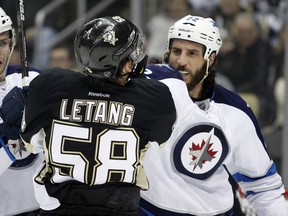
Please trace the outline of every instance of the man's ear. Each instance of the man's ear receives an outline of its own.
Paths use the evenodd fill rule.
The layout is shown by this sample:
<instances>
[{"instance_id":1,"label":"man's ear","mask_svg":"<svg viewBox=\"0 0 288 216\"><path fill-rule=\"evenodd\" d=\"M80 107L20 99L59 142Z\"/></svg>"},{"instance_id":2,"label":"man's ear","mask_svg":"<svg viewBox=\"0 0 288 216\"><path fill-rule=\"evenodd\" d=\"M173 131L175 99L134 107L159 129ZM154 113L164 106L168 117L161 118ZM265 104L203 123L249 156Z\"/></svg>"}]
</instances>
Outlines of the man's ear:
<instances>
[{"instance_id":1,"label":"man's ear","mask_svg":"<svg viewBox=\"0 0 288 216\"><path fill-rule=\"evenodd\" d=\"M129 60L124 64L123 69L123 73L126 73L124 74L132 72L133 66L132 60Z\"/></svg>"},{"instance_id":2,"label":"man's ear","mask_svg":"<svg viewBox=\"0 0 288 216\"><path fill-rule=\"evenodd\" d=\"M209 57L209 66L213 65L215 61L216 57L216 53L215 52L211 53L211 55Z\"/></svg>"},{"instance_id":3,"label":"man's ear","mask_svg":"<svg viewBox=\"0 0 288 216\"><path fill-rule=\"evenodd\" d=\"M128 60L124 62L126 63L123 63L122 69L120 75L119 73L120 78L122 76L126 76L130 74L131 72L132 74L133 69L133 65L132 60L128 59L126 59Z\"/></svg>"}]
</instances>

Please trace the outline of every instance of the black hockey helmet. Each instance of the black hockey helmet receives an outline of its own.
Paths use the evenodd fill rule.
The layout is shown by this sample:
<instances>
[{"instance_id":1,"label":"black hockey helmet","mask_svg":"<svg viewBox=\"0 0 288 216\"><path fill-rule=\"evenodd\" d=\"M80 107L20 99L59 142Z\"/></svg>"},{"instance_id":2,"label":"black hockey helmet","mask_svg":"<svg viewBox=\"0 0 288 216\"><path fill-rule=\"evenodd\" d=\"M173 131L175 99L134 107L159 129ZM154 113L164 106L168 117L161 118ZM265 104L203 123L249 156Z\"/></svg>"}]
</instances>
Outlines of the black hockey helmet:
<instances>
[{"instance_id":1,"label":"black hockey helmet","mask_svg":"<svg viewBox=\"0 0 288 216\"><path fill-rule=\"evenodd\" d=\"M143 60L146 55L146 39L140 28L135 25L130 21L118 16L111 17L107 17L97 18L86 23L78 32L75 38L74 47L76 57L83 67L86 73L94 77L118 77L117 71L119 70L119 66L124 59L128 58L132 59L135 66Z\"/></svg>"}]
</instances>

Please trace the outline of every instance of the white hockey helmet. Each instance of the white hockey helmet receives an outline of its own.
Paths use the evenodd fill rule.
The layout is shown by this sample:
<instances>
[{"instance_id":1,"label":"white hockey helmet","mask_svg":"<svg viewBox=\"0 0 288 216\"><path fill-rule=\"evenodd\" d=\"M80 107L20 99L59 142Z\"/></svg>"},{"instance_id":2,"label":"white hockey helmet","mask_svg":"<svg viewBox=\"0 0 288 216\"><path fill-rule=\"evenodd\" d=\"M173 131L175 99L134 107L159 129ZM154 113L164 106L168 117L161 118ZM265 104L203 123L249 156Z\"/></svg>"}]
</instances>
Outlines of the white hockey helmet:
<instances>
[{"instance_id":1,"label":"white hockey helmet","mask_svg":"<svg viewBox=\"0 0 288 216\"><path fill-rule=\"evenodd\" d=\"M9 32L9 38L11 38L10 48L11 48L8 58L6 62L5 71L10 61L16 42L15 38L15 34L14 30L12 26L12 21L10 17L6 14L4 10L0 7L0 34L5 32Z\"/></svg>"},{"instance_id":2,"label":"white hockey helmet","mask_svg":"<svg viewBox=\"0 0 288 216\"><path fill-rule=\"evenodd\" d=\"M4 10L0 7L0 33L2 33L8 31L9 31L9 36L12 40L12 42L11 46L14 47L16 42L15 39L15 32L12 26L12 21L10 17L6 14Z\"/></svg>"},{"instance_id":3,"label":"white hockey helmet","mask_svg":"<svg viewBox=\"0 0 288 216\"><path fill-rule=\"evenodd\" d=\"M222 40L220 36L219 30L214 20L210 18L205 18L197 16L187 15L178 21L172 26L170 28L168 34L168 50L170 46L171 39L182 39L195 42L203 45L207 48L204 55L204 59L207 60L212 52L215 51L217 55L222 44Z\"/></svg>"},{"instance_id":4,"label":"white hockey helmet","mask_svg":"<svg viewBox=\"0 0 288 216\"><path fill-rule=\"evenodd\" d=\"M0 33L6 32L7 31L12 30L12 22L9 16L7 15L6 14L4 10L0 7Z\"/></svg>"}]
</instances>

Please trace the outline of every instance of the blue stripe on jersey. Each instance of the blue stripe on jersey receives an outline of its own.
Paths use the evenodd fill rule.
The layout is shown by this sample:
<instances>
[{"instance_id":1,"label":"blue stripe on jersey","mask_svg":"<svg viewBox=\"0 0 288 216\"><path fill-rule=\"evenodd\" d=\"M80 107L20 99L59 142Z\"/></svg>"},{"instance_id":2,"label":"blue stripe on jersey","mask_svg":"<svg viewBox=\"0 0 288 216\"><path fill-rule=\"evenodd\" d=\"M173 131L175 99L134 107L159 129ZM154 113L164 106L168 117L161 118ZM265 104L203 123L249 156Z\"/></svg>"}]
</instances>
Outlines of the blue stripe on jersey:
<instances>
[{"instance_id":1,"label":"blue stripe on jersey","mask_svg":"<svg viewBox=\"0 0 288 216\"><path fill-rule=\"evenodd\" d=\"M143 216L141 215L146 216L156 216L153 214L141 207L139 207L138 215Z\"/></svg>"},{"instance_id":2,"label":"blue stripe on jersey","mask_svg":"<svg viewBox=\"0 0 288 216\"><path fill-rule=\"evenodd\" d=\"M256 192L258 193L251 191L247 191L245 195L245 197L252 196L256 194L262 193L260 192ZM281 186L277 188L273 188L272 190L279 189L284 186L282 184Z\"/></svg>"},{"instance_id":3,"label":"blue stripe on jersey","mask_svg":"<svg viewBox=\"0 0 288 216\"><path fill-rule=\"evenodd\" d=\"M233 173L233 177L238 183L241 182L253 182L263 178L265 178L269 176L271 176L275 174L277 172L275 163L273 162L266 174L264 176L256 178L252 178L242 174L238 172L234 174Z\"/></svg>"},{"instance_id":4,"label":"blue stripe on jersey","mask_svg":"<svg viewBox=\"0 0 288 216\"><path fill-rule=\"evenodd\" d=\"M10 159L11 161L15 161L16 159L15 158L9 150L5 144L2 138L0 136L0 145L1 143L0 147L1 145L2 147L3 148Z\"/></svg>"}]
</instances>

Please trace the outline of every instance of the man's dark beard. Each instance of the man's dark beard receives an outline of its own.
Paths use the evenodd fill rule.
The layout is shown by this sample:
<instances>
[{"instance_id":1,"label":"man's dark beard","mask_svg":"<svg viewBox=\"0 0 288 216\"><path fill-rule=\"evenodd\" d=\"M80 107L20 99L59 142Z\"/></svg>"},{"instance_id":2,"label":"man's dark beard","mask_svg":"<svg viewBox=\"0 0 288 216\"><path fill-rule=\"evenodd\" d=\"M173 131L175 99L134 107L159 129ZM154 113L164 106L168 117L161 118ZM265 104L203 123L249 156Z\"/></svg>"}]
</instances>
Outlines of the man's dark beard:
<instances>
[{"instance_id":1,"label":"man's dark beard","mask_svg":"<svg viewBox=\"0 0 288 216\"><path fill-rule=\"evenodd\" d=\"M207 62L198 70L197 70L194 76L190 82L186 84L188 89L188 91L190 91L194 89L196 85L200 83L200 80L201 82L206 73Z\"/></svg>"}]
</instances>

